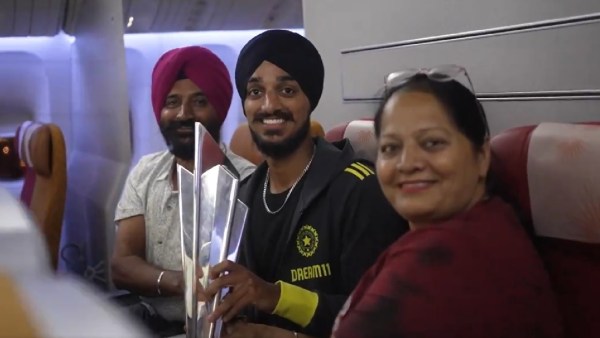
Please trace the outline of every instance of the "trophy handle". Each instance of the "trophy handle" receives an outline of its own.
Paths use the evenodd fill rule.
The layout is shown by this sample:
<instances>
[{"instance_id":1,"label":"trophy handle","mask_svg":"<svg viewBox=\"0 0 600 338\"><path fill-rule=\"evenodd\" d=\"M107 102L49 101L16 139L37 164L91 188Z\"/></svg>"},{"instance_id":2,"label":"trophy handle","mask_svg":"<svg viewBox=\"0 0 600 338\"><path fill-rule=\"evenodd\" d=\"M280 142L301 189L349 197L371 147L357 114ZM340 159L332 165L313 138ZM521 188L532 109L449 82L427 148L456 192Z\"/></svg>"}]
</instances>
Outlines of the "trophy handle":
<instances>
[{"instance_id":1,"label":"trophy handle","mask_svg":"<svg viewBox=\"0 0 600 338\"><path fill-rule=\"evenodd\" d=\"M197 291L196 265L194 263L194 223L195 213L194 178L194 174L178 164L177 166L179 197L180 230L181 238L182 270L184 276L184 283L185 287L184 298L184 303L186 311L186 322L188 337L195 337L197 329L197 308L198 306L195 295Z\"/></svg>"}]
</instances>

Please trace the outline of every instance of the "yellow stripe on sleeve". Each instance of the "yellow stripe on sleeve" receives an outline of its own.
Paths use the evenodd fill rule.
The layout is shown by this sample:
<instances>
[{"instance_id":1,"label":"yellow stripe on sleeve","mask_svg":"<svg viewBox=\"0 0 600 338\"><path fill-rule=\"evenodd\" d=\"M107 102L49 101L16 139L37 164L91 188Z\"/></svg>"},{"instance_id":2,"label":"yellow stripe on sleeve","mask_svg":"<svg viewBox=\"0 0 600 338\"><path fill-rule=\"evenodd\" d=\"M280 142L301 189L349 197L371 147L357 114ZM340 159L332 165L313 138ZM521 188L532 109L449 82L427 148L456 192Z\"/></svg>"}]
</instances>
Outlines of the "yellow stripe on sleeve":
<instances>
[{"instance_id":1,"label":"yellow stripe on sleeve","mask_svg":"<svg viewBox=\"0 0 600 338\"><path fill-rule=\"evenodd\" d=\"M351 166L356 169L363 173L366 178L372 174L371 171L366 168L365 168L357 163L353 163Z\"/></svg>"},{"instance_id":2,"label":"yellow stripe on sleeve","mask_svg":"<svg viewBox=\"0 0 600 338\"><path fill-rule=\"evenodd\" d=\"M348 167L344 170L344 171L348 173L352 174L361 180L365 179L364 178L364 175L363 175L356 170L352 168Z\"/></svg>"},{"instance_id":3,"label":"yellow stripe on sleeve","mask_svg":"<svg viewBox=\"0 0 600 338\"><path fill-rule=\"evenodd\" d=\"M303 327L306 327L312 319L316 311L319 300L318 294L294 285L282 281L278 281L275 283L280 285L280 297L276 307L272 314L274 314L287 319Z\"/></svg>"},{"instance_id":4,"label":"yellow stripe on sleeve","mask_svg":"<svg viewBox=\"0 0 600 338\"><path fill-rule=\"evenodd\" d=\"M376 174L375 173L371 168L367 166L362 163L358 162L354 163L362 167L368 171L372 174Z\"/></svg>"},{"instance_id":5,"label":"yellow stripe on sleeve","mask_svg":"<svg viewBox=\"0 0 600 338\"><path fill-rule=\"evenodd\" d=\"M8 276L0 274L0 329L2 337L38 337L30 316L21 296L19 298L19 292L17 288Z\"/></svg>"}]
</instances>

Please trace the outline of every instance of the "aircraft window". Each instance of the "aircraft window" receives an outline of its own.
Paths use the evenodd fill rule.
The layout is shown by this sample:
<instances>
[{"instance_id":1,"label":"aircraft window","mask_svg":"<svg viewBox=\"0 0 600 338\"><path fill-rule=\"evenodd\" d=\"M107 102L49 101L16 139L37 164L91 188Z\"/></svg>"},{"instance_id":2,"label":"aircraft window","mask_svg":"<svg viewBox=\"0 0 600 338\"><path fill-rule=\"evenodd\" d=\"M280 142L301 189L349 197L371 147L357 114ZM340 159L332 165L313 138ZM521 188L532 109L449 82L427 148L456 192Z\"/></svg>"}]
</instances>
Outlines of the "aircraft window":
<instances>
[{"instance_id":1,"label":"aircraft window","mask_svg":"<svg viewBox=\"0 0 600 338\"><path fill-rule=\"evenodd\" d=\"M5 181L21 179L24 175L25 168L25 164L19 159L15 146L15 141L14 137L0 137L0 180Z\"/></svg>"}]
</instances>

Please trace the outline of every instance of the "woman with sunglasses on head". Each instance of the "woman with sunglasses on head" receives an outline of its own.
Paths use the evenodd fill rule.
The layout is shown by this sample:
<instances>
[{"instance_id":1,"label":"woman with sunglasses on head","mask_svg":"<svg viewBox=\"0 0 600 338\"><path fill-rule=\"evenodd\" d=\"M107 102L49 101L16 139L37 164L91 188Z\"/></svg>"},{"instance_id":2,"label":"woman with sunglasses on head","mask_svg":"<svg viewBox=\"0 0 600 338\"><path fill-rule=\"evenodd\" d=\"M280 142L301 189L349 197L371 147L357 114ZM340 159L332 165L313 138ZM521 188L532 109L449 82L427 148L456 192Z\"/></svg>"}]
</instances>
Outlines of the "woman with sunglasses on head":
<instances>
[{"instance_id":1,"label":"woman with sunglasses on head","mask_svg":"<svg viewBox=\"0 0 600 338\"><path fill-rule=\"evenodd\" d=\"M364 276L336 320L333 336L337 338L380 337L459 338L504 337L509 338L562 337L561 321L548 277L541 260L510 206L494 195L487 185L490 162L490 148L487 122L481 106L473 93L453 78L461 74L469 78L461 67L391 73L386 82L387 91L375 117L375 132L378 142L377 175L385 196L398 213L409 221L411 231L393 243Z\"/></svg>"}]
</instances>

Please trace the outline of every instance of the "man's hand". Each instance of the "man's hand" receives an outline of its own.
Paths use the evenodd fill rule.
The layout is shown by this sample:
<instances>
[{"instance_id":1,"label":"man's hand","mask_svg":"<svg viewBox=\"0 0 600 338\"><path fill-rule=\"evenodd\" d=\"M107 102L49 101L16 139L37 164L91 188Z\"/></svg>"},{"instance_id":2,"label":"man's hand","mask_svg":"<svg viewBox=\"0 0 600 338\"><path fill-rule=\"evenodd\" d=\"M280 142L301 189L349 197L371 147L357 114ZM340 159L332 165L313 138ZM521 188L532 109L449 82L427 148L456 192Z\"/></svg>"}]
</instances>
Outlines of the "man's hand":
<instances>
[{"instance_id":1,"label":"man's hand","mask_svg":"<svg viewBox=\"0 0 600 338\"><path fill-rule=\"evenodd\" d=\"M209 272L209 278L212 279L205 291L206 296L210 299L219 293L222 288L230 287L231 289L217 308L207 319L213 322L223 316L223 321L227 322L237 315L244 307L251 304L261 311L269 313L274 310L279 300L280 294L280 290L279 286L265 281L260 278L241 265L228 261L224 261L211 268Z\"/></svg>"}]
</instances>

